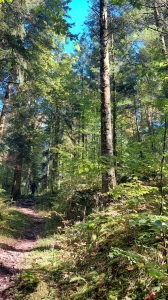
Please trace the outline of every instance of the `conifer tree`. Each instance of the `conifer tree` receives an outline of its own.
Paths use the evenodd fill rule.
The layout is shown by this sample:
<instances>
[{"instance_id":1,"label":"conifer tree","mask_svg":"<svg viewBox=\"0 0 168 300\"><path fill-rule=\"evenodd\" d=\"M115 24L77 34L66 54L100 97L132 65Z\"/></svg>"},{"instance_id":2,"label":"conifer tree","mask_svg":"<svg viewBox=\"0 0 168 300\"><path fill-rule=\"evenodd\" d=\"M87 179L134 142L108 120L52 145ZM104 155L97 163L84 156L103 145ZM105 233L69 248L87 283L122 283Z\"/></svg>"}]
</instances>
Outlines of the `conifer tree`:
<instances>
[{"instance_id":1,"label":"conifer tree","mask_svg":"<svg viewBox=\"0 0 168 300\"><path fill-rule=\"evenodd\" d=\"M105 162L106 167L107 165L107 170L103 173L102 178L102 191L105 192L109 191L110 188L114 188L116 185L115 171L109 158L111 158L113 154L112 143L111 115L111 107L110 84L110 76L109 53L109 48L108 50L109 44L108 22L107 9L107 0L100 0L100 82L101 104L101 150L102 158Z\"/></svg>"}]
</instances>

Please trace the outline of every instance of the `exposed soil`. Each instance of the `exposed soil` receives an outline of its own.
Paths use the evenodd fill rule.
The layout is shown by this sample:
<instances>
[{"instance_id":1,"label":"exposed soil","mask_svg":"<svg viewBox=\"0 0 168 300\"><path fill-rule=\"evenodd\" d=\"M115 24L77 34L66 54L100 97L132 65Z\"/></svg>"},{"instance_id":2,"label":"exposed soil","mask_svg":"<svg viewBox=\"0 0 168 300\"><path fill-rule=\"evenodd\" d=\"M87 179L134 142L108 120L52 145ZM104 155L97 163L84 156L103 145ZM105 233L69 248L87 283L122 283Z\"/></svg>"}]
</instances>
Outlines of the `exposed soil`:
<instances>
[{"instance_id":1,"label":"exposed soil","mask_svg":"<svg viewBox=\"0 0 168 300\"><path fill-rule=\"evenodd\" d=\"M14 299L14 294L13 297L10 293L10 288L14 286L14 275L18 273L24 269L24 265L23 263L25 259L36 245L39 235L42 230L44 222L40 215L34 211L33 207L34 203L34 199L27 199L22 202L20 206L15 209L27 216L30 220L31 224L29 230L23 233L22 237L18 239L11 239L9 243L6 242L4 243L0 241L0 300L10 300Z\"/></svg>"}]
</instances>

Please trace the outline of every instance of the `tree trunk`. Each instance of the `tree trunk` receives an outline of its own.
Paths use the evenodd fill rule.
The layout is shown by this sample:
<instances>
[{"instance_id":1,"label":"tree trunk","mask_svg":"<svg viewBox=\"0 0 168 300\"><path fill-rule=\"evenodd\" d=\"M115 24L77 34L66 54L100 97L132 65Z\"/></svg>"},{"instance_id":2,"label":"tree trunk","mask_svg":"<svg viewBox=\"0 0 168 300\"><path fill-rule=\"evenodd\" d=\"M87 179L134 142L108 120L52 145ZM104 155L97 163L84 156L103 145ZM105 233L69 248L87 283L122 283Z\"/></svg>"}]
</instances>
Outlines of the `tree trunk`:
<instances>
[{"instance_id":1,"label":"tree trunk","mask_svg":"<svg viewBox=\"0 0 168 300\"><path fill-rule=\"evenodd\" d=\"M17 155L15 165L13 181L11 193L12 200L13 198L14 200L18 197L17 196L21 195L20 184L21 186L21 180L22 164L23 156L21 152L20 151Z\"/></svg>"},{"instance_id":2,"label":"tree trunk","mask_svg":"<svg viewBox=\"0 0 168 300\"><path fill-rule=\"evenodd\" d=\"M160 12L159 11L159 7L160 1L155 1L154 4L154 12L155 22L158 29L160 33L160 38L162 46L162 51L166 61L166 72L168 75L168 65L167 50L166 46L165 37L163 33L163 29L161 23L162 16ZM163 169L165 158L166 143L167 127L167 123L166 114L165 117L165 121L164 119L165 124L163 144L163 148L162 153L163 155L161 159L160 176L160 186L159 186L163 199ZM165 98L167 98L167 92L168 94L167 87L167 83L165 89L164 87ZM162 214L163 207L162 203L161 206L161 212Z\"/></svg>"},{"instance_id":3,"label":"tree trunk","mask_svg":"<svg viewBox=\"0 0 168 300\"><path fill-rule=\"evenodd\" d=\"M102 192L108 192L110 188L114 188L116 185L116 180L114 167L112 167L113 163L111 159L113 155L112 142L111 114L110 91L110 70L109 61L108 38L108 32L107 9L107 5L106 0L100 0L100 81L101 103L101 153L104 166L107 170L102 174Z\"/></svg>"},{"instance_id":4,"label":"tree trunk","mask_svg":"<svg viewBox=\"0 0 168 300\"><path fill-rule=\"evenodd\" d=\"M25 191L26 195L27 194L29 193L30 181L30 177L31 169L32 168L28 167L26 178Z\"/></svg>"},{"instance_id":5,"label":"tree trunk","mask_svg":"<svg viewBox=\"0 0 168 300\"><path fill-rule=\"evenodd\" d=\"M114 45L114 38L112 33L111 44L111 57L113 66L112 67L112 97L113 111L112 109L113 115L112 114L113 120L113 139L112 143L114 159L114 166L116 167L117 165L116 156L117 158L117 131L116 133L117 127L117 105L116 90L116 86L115 69L115 62ZM116 169L115 170L115 175L116 173Z\"/></svg>"},{"instance_id":6,"label":"tree trunk","mask_svg":"<svg viewBox=\"0 0 168 300\"><path fill-rule=\"evenodd\" d=\"M165 123L163 139L162 154L162 156L160 166L160 181L159 188L161 195L160 215L162 215L164 211L164 205L165 201L164 197L163 186L164 184L163 179L164 171L163 173L164 168L165 156L166 147L167 131L167 123L166 114L165 117L164 123ZM162 16L161 15L158 8L160 3L160 1L155 1L154 4L154 11L155 21L156 25L160 32L160 36L162 47L162 51L165 58L166 64L166 72L168 75L168 65L167 50L166 46L165 37L163 33L163 29L161 24L160 21ZM168 266L168 258L167 239L167 233L164 229L162 233L163 235L164 251L165 261ZM164 88L165 98L167 98L167 92L168 94L167 87L167 83L166 81L166 85Z\"/></svg>"},{"instance_id":7,"label":"tree trunk","mask_svg":"<svg viewBox=\"0 0 168 300\"><path fill-rule=\"evenodd\" d=\"M57 188L58 190L60 185L59 178L59 159L58 146L60 143L61 137L60 139L61 134L60 129L60 123L61 121L59 113L59 106L57 105L56 109L56 113L54 116L53 134L53 137L52 146L54 149L52 155L52 159L51 180L51 193L55 192L54 191L54 184L56 183Z\"/></svg>"},{"instance_id":8,"label":"tree trunk","mask_svg":"<svg viewBox=\"0 0 168 300\"><path fill-rule=\"evenodd\" d=\"M50 146L49 144L47 159L46 175L46 184L47 192L49 191L49 187L50 179L49 181L50 177L50 154L51 154L50 150Z\"/></svg>"},{"instance_id":9,"label":"tree trunk","mask_svg":"<svg viewBox=\"0 0 168 300\"><path fill-rule=\"evenodd\" d=\"M8 83L4 99L3 104L3 106L0 119L0 139L1 141L4 131L5 124L6 118L7 110L9 102L10 96L10 83Z\"/></svg>"},{"instance_id":10,"label":"tree trunk","mask_svg":"<svg viewBox=\"0 0 168 300\"><path fill-rule=\"evenodd\" d=\"M162 51L165 56L165 57L167 64L168 64L167 54L167 50L165 41L165 37L163 33L163 28L161 27L163 27L161 23L161 15L159 11L159 10L158 6L162 4L158 3L161 1L155 1L154 4L154 12L155 22L157 27L160 32L160 38L162 45ZM168 65L167 66L167 72L168 70Z\"/></svg>"}]
</instances>

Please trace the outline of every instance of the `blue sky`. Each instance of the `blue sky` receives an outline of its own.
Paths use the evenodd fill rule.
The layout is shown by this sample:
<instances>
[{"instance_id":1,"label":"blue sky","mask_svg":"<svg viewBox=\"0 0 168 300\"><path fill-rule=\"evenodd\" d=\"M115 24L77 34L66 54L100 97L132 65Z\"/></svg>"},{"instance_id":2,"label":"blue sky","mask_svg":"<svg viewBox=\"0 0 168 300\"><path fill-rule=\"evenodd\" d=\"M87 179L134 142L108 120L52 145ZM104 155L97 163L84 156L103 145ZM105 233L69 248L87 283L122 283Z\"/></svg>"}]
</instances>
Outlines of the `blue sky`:
<instances>
[{"instance_id":1,"label":"blue sky","mask_svg":"<svg viewBox=\"0 0 168 300\"><path fill-rule=\"evenodd\" d=\"M88 13L89 4L88 2L90 1L86 0L72 0L72 3L71 1L70 5L71 10L69 10L68 15L72 18L67 20L69 21L67 22L74 23L76 24L70 30L72 34L80 34L82 31L82 26ZM72 52L73 50L73 43L71 42L65 47L66 52Z\"/></svg>"}]
</instances>

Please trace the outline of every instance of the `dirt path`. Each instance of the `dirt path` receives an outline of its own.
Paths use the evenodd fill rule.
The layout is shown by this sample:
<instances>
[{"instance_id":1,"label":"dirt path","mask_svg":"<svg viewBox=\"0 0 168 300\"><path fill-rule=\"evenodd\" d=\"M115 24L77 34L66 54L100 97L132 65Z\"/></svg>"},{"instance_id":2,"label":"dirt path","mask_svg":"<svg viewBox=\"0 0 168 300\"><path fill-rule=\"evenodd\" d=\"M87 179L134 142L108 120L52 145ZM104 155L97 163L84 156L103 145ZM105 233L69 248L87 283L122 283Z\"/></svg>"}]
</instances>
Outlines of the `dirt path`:
<instances>
[{"instance_id":1,"label":"dirt path","mask_svg":"<svg viewBox=\"0 0 168 300\"><path fill-rule=\"evenodd\" d=\"M0 243L0 300L10 300L14 298L9 295L9 290L14 284L13 276L17 273L24 269L24 265L23 263L25 259L29 254L29 252L35 247L38 238L43 226L44 222L40 215L33 210L34 202L30 199L26 199L20 206L15 209L27 216L30 220L31 224L30 228L23 234L22 238L18 239L12 239L9 244L5 243Z\"/></svg>"}]
</instances>

